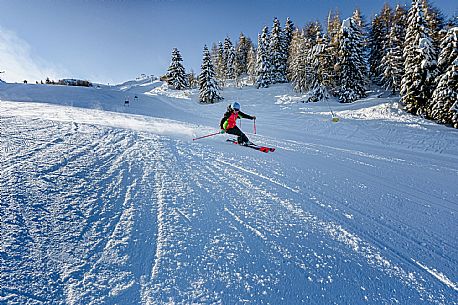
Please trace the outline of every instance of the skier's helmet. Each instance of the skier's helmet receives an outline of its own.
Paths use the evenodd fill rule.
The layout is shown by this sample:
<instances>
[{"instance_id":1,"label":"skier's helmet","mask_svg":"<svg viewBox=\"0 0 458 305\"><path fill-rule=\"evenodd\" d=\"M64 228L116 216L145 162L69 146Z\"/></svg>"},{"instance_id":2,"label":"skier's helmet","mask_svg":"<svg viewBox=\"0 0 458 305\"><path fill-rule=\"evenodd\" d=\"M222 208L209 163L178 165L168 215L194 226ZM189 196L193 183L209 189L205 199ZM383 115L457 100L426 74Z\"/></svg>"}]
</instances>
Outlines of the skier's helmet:
<instances>
[{"instance_id":1,"label":"skier's helmet","mask_svg":"<svg viewBox=\"0 0 458 305\"><path fill-rule=\"evenodd\" d=\"M233 102L231 106L232 109L238 111L240 110L240 104L237 102Z\"/></svg>"}]
</instances>

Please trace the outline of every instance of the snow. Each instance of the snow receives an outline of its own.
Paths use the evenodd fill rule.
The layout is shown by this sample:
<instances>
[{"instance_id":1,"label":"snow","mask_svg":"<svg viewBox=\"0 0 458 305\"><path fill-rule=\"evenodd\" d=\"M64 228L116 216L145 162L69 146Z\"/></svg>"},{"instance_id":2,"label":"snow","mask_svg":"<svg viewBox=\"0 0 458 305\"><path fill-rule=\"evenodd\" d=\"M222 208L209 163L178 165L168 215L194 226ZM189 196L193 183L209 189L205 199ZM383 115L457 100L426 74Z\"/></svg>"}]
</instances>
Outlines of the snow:
<instances>
[{"instance_id":1,"label":"snow","mask_svg":"<svg viewBox=\"0 0 458 305\"><path fill-rule=\"evenodd\" d=\"M39 120L40 119L77 124L81 124L100 125L115 128L120 128L138 131L147 131L161 135L172 135L190 138L194 133L195 127L185 125L181 122L165 119L156 118L152 119L148 117L132 114L125 114L113 112L103 111L95 109L85 109L66 106L30 103L24 102L18 107L18 103L12 102L2 102L2 109L4 114L12 116L20 116L32 120ZM24 112L22 107L25 107L30 111Z\"/></svg>"},{"instance_id":2,"label":"snow","mask_svg":"<svg viewBox=\"0 0 458 305\"><path fill-rule=\"evenodd\" d=\"M191 90L169 90L169 86L165 83L162 83L162 85L155 88L148 92L145 92L145 94L153 96L164 96L173 98L190 100L191 92Z\"/></svg>"},{"instance_id":3,"label":"snow","mask_svg":"<svg viewBox=\"0 0 458 305\"><path fill-rule=\"evenodd\" d=\"M426 266L422 265L421 263L417 262L414 260L420 267L424 269L446 285L453 289L453 290L458 291L458 286L449 279L444 275L436 270L432 270Z\"/></svg>"},{"instance_id":4,"label":"snow","mask_svg":"<svg viewBox=\"0 0 458 305\"><path fill-rule=\"evenodd\" d=\"M396 98L396 101L392 102L383 103L373 106L361 109L353 110L346 110L338 112L338 116L342 118L348 119L363 120L382 120L403 123L407 125L419 124L424 125L434 125L434 123L417 116L413 116L403 111Z\"/></svg>"},{"instance_id":5,"label":"snow","mask_svg":"<svg viewBox=\"0 0 458 305\"><path fill-rule=\"evenodd\" d=\"M115 86L95 85L91 88L0 83L0 304L367 304L458 304L457 223L458 131L406 113L401 108L396 97L379 98L381 92L372 92L368 98L349 104L335 102L303 103L303 95L294 94L288 83L266 88L224 88L224 102L206 105L198 104L198 90L177 91L152 78L143 78ZM276 147L275 153L263 153L226 142L227 134L195 141L191 138L219 131L220 119L228 104L235 100L241 103L242 111L256 116L257 135L253 133L253 121L243 120L240 126L253 142ZM331 110L341 121L332 122ZM126 98L130 99L130 106L123 106Z\"/></svg>"}]
</instances>

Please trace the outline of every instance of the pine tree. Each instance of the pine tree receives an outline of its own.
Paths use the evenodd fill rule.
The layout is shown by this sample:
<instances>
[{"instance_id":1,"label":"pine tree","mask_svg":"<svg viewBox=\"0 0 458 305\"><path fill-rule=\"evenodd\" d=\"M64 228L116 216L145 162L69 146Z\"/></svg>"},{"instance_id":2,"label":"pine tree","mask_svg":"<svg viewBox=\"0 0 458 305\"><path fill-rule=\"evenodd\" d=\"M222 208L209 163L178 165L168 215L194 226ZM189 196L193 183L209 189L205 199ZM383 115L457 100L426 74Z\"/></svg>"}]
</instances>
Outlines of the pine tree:
<instances>
[{"instance_id":1,"label":"pine tree","mask_svg":"<svg viewBox=\"0 0 458 305\"><path fill-rule=\"evenodd\" d=\"M247 73L247 69L248 55L249 50L252 46L252 42L250 38L247 38L242 32L239 37L239 40L236 46L236 59L235 63L236 69L236 76L240 76L246 73Z\"/></svg>"},{"instance_id":2,"label":"pine tree","mask_svg":"<svg viewBox=\"0 0 458 305\"><path fill-rule=\"evenodd\" d=\"M289 77L288 69L290 58L290 47L295 26L288 16L285 24L284 31L284 47L286 51L287 55L286 60L286 69L287 69L286 73L287 81L291 81Z\"/></svg>"},{"instance_id":3,"label":"pine tree","mask_svg":"<svg viewBox=\"0 0 458 305\"><path fill-rule=\"evenodd\" d=\"M441 123L447 124L451 124L454 128L458 128L458 57L454 61L439 79L438 85L433 94L433 100L435 103L432 108L431 117Z\"/></svg>"},{"instance_id":4,"label":"pine tree","mask_svg":"<svg viewBox=\"0 0 458 305\"><path fill-rule=\"evenodd\" d=\"M176 47L172 51L172 56L171 63L168 69L167 75L166 76L168 84L173 88L178 90L186 89L188 86L187 79L184 67L181 63L183 61L180 53Z\"/></svg>"},{"instance_id":5,"label":"pine tree","mask_svg":"<svg viewBox=\"0 0 458 305\"><path fill-rule=\"evenodd\" d=\"M401 82L401 102L405 105L405 109L409 112L414 114L421 115L428 113L427 102L431 97L434 86L434 79L437 75L436 66L437 62L435 51L429 34L427 25L424 18L422 4L421 0L413 0L408 16L407 28L403 54L405 60L404 65L405 72Z\"/></svg>"},{"instance_id":6,"label":"pine tree","mask_svg":"<svg viewBox=\"0 0 458 305\"><path fill-rule=\"evenodd\" d=\"M235 55L235 65L234 63L235 71L236 82L238 86L238 84L240 80L240 78L247 74L248 70L248 54L251 47L252 49L252 44L251 39L245 37L243 33L242 32L239 37L239 40L236 46Z\"/></svg>"},{"instance_id":7,"label":"pine tree","mask_svg":"<svg viewBox=\"0 0 458 305\"><path fill-rule=\"evenodd\" d=\"M448 31L441 44L441 52L439 57L438 66L441 73L438 77L437 86L430 101L431 117L441 123L454 125L453 126L458 129L458 26Z\"/></svg>"},{"instance_id":8,"label":"pine tree","mask_svg":"<svg viewBox=\"0 0 458 305\"><path fill-rule=\"evenodd\" d=\"M322 26L320 22L318 21L313 21L315 22L310 22L305 25L304 30L304 35L306 39L310 45L310 48L314 46L317 40L317 36L322 32Z\"/></svg>"},{"instance_id":9,"label":"pine tree","mask_svg":"<svg viewBox=\"0 0 458 305\"><path fill-rule=\"evenodd\" d=\"M233 45L229 37L225 37L224 47L224 51L223 56L226 67L226 75L227 79L234 79L235 77L235 50Z\"/></svg>"},{"instance_id":10,"label":"pine tree","mask_svg":"<svg viewBox=\"0 0 458 305\"><path fill-rule=\"evenodd\" d=\"M369 59L370 73L371 77L376 83L380 83L381 78L385 70L382 64L382 60L388 48L388 39L390 32L390 28L392 17L392 10L387 3L385 4L380 14L373 19L371 28L369 32L369 37L368 41L369 45Z\"/></svg>"},{"instance_id":11,"label":"pine tree","mask_svg":"<svg viewBox=\"0 0 458 305\"><path fill-rule=\"evenodd\" d=\"M256 84L256 88L264 88L268 87L271 83L271 59L269 51L269 34L267 26L263 28L262 33L258 37L257 60L256 75L257 73Z\"/></svg>"},{"instance_id":12,"label":"pine tree","mask_svg":"<svg viewBox=\"0 0 458 305\"><path fill-rule=\"evenodd\" d=\"M215 67L216 67L218 55L218 45L215 43L212 44L211 52L210 50L212 62L214 66Z\"/></svg>"},{"instance_id":13,"label":"pine tree","mask_svg":"<svg viewBox=\"0 0 458 305\"><path fill-rule=\"evenodd\" d=\"M441 52L438 61L438 67L439 73L442 73L449 68L448 67L452 65L453 61L458 57L458 27L455 27L448 30L442 41L440 46Z\"/></svg>"},{"instance_id":14,"label":"pine tree","mask_svg":"<svg viewBox=\"0 0 458 305\"><path fill-rule=\"evenodd\" d=\"M405 37L406 13L402 7L398 5L395 10L395 14L393 18L393 22L388 39L388 48L386 53L382 60L383 71L383 75L381 80L382 84L387 90L391 90L393 94L397 91L400 91L402 77L404 73L403 43Z\"/></svg>"},{"instance_id":15,"label":"pine tree","mask_svg":"<svg viewBox=\"0 0 458 305\"><path fill-rule=\"evenodd\" d=\"M354 31L357 54L356 55L358 59L357 64L358 62L358 70L360 70L362 74L363 79L362 80L362 85L367 88L368 82L368 64L366 59L367 49L366 50L368 38L366 32L366 28L367 26L364 17L361 13L359 9L356 9L352 17L354 24Z\"/></svg>"},{"instance_id":16,"label":"pine tree","mask_svg":"<svg viewBox=\"0 0 458 305\"><path fill-rule=\"evenodd\" d=\"M369 25L367 22L365 17L362 13L360 9L356 9L353 13L352 17L353 17L354 20L360 31L361 39L361 46L363 51L365 64L366 66L366 71L369 67L368 66L368 60L370 51L369 44Z\"/></svg>"},{"instance_id":17,"label":"pine tree","mask_svg":"<svg viewBox=\"0 0 458 305\"><path fill-rule=\"evenodd\" d=\"M362 14L360 9L359 8L354 11L352 16L357 26L358 26L362 29L363 35L365 32L367 27L367 23L364 16Z\"/></svg>"},{"instance_id":18,"label":"pine tree","mask_svg":"<svg viewBox=\"0 0 458 305\"><path fill-rule=\"evenodd\" d=\"M271 83L283 83L287 81L286 77L286 73L287 49L285 49L285 45L284 40L282 29L281 29L279 20L275 17L273 24L271 35L270 34L269 48L271 60Z\"/></svg>"},{"instance_id":19,"label":"pine tree","mask_svg":"<svg viewBox=\"0 0 458 305\"><path fill-rule=\"evenodd\" d=\"M194 89L198 87L198 80L194 71L193 72L192 68L189 74L187 74L187 79L188 79L187 83L189 84L189 88L190 88Z\"/></svg>"},{"instance_id":20,"label":"pine tree","mask_svg":"<svg viewBox=\"0 0 458 305\"><path fill-rule=\"evenodd\" d=\"M224 50L222 42L218 42L217 46L216 47L214 46L212 50L213 54L212 58L214 67L215 68L216 78L218 79L221 86L224 87L226 80L226 74L227 76L226 68L226 64L224 58Z\"/></svg>"},{"instance_id":21,"label":"pine tree","mask_svg":"<svg viewBox=\"0 0 458 305\"><path fill-rule=\"evenodd\" d=\"M336 73L335 67L329 64L330 60L334 55L333 50L330 44L330 40L327 34L323 34L320 38L321 42L317 44L323 44L321 53L319 54L320 66L320 73L322 76L322 82L325 87L330 94L335 90L335 79L337 78Z\"/></svg>"},{"instance_id":22,"label":"pine tree","mask_svg":"<svg viewBox=\"0 0 458 305\"><path fill-rule=\"evenodd\" d=\"M364 62L364 57L361 40L362 36L359 28L352 17L343 21L341 31L341 39L339 51L339 77L340 81L339 98L340 102L345 103L354 101L366 95L365 91L367 83L367 74Z\"/></svg>"},{"instance_id":23,"label":"pine tree","mask_svg":"<svg viewBox=\"0 0 458 305\"><path fill-rule=\"evenodd\" d=\"M437 8L433 6L426 0L422 0L423 7L425 20L428 26L430 32L430 36L436 53L440 53L440 44L446 32L442 30L445 28L445 18L441 11Z\"/></svg>"},{"instance_id":24,"label":"pine tree","mask_svg":"<svg viewBox=\"0 0 458 305\"><path fill-rule=\"evenodd\" d=\"M237 59L237 52L236 54L236 58L234 66L235 82L235 86L237 87L241 87L242 85L242 79L245 74L246 76L246 72L242 72L247 69L246 65L242 65L242 62Z\"/></svg>"},{"instance_id":25,"label":"pine tree","mask_svg":"<svg viewBox=\"0 0 458 305\"><path fill-rule=\"evenodd\" d=\"M332 13L334 12L329 12L327 23L327 34L329 38L330 44L330 46L335 48L337 49L339 48L340 40L340 32L342 21L338 12Z\"/></svg>"},{"instance_id":26,"label":"pine tree","mask_svg":"<svg viewBox=\"0 0 458 305\"><path fill-rule=\"evenodd\" d=\"M296 29L293 33L289 51L290 53L290 58L288 68L288 77L291 81L294 91L301 93L306 92L306 69L305 65L306 61L306 57L305 36L303 31Z\"/></svg>"},{"instance_id":27,"label":"pine tree","mask_svg":"<svg viewBox=\"0 0 458 305\"><path fill-rule=\"evenodd\" d=\"M215 77L215 73L210 53L208 50L207 46L205 46L203 52L203 59L201 67L201 72L198 77L199 85L199 90L200 94L199 95L201 103L213 103L218 100L222 99L218 91L218 85Z\"/></svg>"},{"instance_id":28,"label":"pine tree","mask_svg":"<svg viewBox=\"0 0 458 305\"><path fill-rule=\"evenodd\" d=\"M329 47L328 51L330 56L326 62L326 70L328 71L329 79L329 88L333 95L338 95L338 91L339 81L337 74L339 54L339 49L341 37L341 30L340 32L342 22L338 12L333 13L329 12L327 23L327 35L329 43Z\"/></svg>"},{"instance_id":29,"label":"pine tree","mask_svg":"<svg viewBox=\"0 0 458 305\"><path fill-rule=\"evenodd\" d=\"M396 34L396 27L393 26L391 29L389 39L389 45L388 50L382 60L384 68L384 72L381 80L382 84L387 90L391 90L393 94L400 90L401 82L403 71L404 64L402 52L402 43Z\"/></svg>"},{"instance_id":30,"label":"pine tree","mask_svg":"<svg viewBox=\"0 0 458 305\"><path fill-rule=\"evenodd\" d=\"M255 83L256 79L256 55L253 44L251 45L248 52L247 59L247 69L248 81L253 84Z\"/></svg>"},{"instance_id":31,"label":"pine tree","mask_svg":"<svg viewBox=\"0 0 458 305\"><path fill-rule=\"evenodd\" d=\"M405 38L407 25L407 11L405 7L403 6L397 5L395 9L394 15L392 19L392 26L394 26L397 28L396 31L398 33L398 37L402 42Z\"/></svg>"},{"instance_id":32,"label":"pine tree","mask_svg":"<svg viewBox=\"0 0 458 305\"><path fill-rule=\"evenodd\" d=\"M284 32L284 36L285 46L288 50L292 40L292 36L295 28L294 24L288 16L285 23Z\"/></svg>"},{"instance_id":33,"label":"pine tree","mask_svg":"<svg viewBox=\"0 0 458 305\"><path fill-rule=\"evenodd\" d=\"M294 25L292 21L291 21L289 17L288 16L285 24L284 31L285 46L289 49L289 47L291 43L292 37L294 30Z\"/></svg>"},{"instance_id":34,"label":"pine tree","mask_svg":"<svg viewBox=\"0 0 458 305\"><path fill-rule=\"evenodd\" d=\"M304 43L302 47L301 54L299 56L302 65L304 65L303 70L304 75L302 77L302 85L304 92L310 91L312 89L312 85L316 76L316 71L312 70L314 69L313 57L311 55L312 50L316 43L317 39L316 39L319 34L319 23L315 22L307 24L302 33L304 39Z\"/></svg>"},{"instance_id":35,"label":"pine tree","mask_svg":"<svg viewBox=\"0 0 458 305\"><path fill-rule=\"evenodd\" d=\"M314 102L329 98L329 74L326 63L329 59L329 43L326 35L322 35L318 33L313 47L308 53L308 61L310 68L310 81L309 79L310 87L309 85L310 90L309 94L308 101Z\"/></svg>"}]
</instances>

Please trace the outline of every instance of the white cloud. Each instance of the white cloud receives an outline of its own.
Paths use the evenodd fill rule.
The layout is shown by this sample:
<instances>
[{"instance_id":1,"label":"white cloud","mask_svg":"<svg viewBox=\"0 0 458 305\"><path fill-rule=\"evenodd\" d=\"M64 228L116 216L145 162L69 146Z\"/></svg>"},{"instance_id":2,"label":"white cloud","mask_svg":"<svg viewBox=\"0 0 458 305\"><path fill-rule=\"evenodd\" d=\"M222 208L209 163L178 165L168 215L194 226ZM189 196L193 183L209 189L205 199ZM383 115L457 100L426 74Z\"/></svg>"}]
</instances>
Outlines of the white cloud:
<instances>
[{"instance_id":1,"label":"white cloud","mask_svg":"<svg viewBox=\"0 0 458 305\"><path fill-rule=\"evenodd\" d=\"M32 82L44 80L48 77L51 79L58 79L70 74L68 72L58 68L42 59L32 56L32 51L30 46L27 42L20 38L13 32L0 27L0 71L5 71L5 73L0 74L0 78L8 82L21 82L25 80Z\"/></svg>"}]
</instances>

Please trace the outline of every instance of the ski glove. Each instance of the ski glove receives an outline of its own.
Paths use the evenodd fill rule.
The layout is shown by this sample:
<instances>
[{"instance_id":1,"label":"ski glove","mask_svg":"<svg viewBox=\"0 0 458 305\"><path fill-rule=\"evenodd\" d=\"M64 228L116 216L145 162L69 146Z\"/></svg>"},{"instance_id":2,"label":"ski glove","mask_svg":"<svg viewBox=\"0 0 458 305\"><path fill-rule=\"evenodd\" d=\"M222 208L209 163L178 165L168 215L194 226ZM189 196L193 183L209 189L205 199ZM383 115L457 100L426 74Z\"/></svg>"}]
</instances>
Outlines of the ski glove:
<instances>
[{"instance_id":1,"label":"ski glove","mask_svg":"<svg viewBox=\"0 0 458 305\"><path fill-rule=\"evenodd\" d=\"M252 119L255 120L256 120L256 116L252 116Z\"/></svg>"},{"instance_id":2,"label":"ski glove","mask_svg":"<svg viewBox=\"0 0 458 305\"><path fill-rule=\"evenodd\" d=\"M221 129L220 134L224 134L226 131L223 129Z\"/></svg>"}]
</instances>

